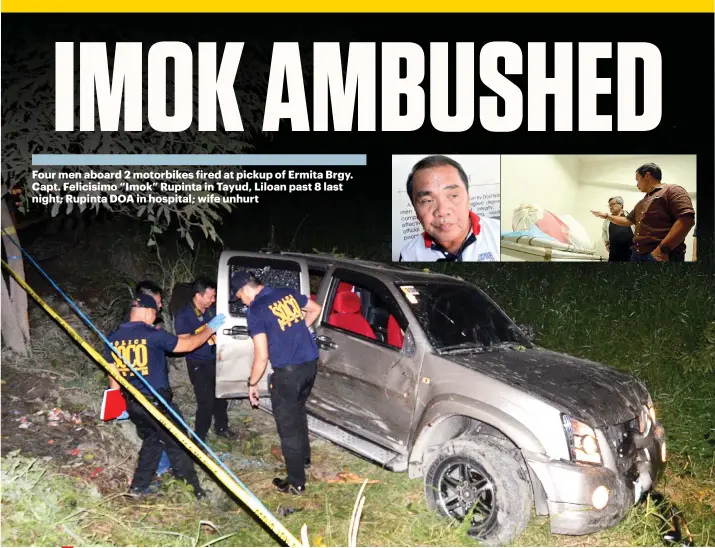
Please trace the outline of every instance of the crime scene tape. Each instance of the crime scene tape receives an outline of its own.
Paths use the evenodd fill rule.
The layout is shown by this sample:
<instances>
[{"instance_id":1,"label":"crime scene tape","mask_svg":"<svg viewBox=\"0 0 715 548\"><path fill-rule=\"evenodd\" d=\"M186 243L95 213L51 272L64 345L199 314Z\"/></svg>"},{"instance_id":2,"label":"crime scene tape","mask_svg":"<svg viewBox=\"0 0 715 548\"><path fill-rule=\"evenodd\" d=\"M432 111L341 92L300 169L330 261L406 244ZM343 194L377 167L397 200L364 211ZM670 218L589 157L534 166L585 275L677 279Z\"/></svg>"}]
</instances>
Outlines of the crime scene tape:
<instances>
[{"instance_id":1,"label":"crime scene tape","mask_svg":"<svg viewBox=\"0 0 715 548\"><path fill-rule=\"evenodd\" d=\"M186 423L173 407L167 403L164 399L151 385L144 376L138 373L134 368L117 350L107 338L77 306L73 301L37 263L29 253L2 228L6 238L15 245L33 266L38 270L66 301L78 316L85 322L112 351L115 355L115 360L120 359L128 368L145 386L176 420L196 441L233 480L246 492L253 496L255 504L262 515L271 515L270 511L264 506L221 460L214 452Z\"/></svg>"},{"instance_id":2,"label":"crime scene tape","mask_svg":"<svg viewBox=\"0 0 715 548\"><path fill-rule=\"evenodd\" d=\"M144 385L155 398L166 407L166 409L187 432L194 437L197 442L234 481L246 491L250 491L221 460L205 442L189 427L181 416L164 399L151 385L144 376L138 373L134 368L117 350L99 329L94 324L77 306L69 296L65 294L62 290L46 272L42 269L28 252L22 248L22 246L11 237L5 229L1 229L7 239L20 250L27 259L48 281L66 301L74 311L98 336L112 351L115 355L115 360L120 359L128 368ZM266 512L270 511L257 500L258 505Z\"/></svg>"},{"instance_id":3,"label":"crime scene tape","mask_svg":"<svg viewBox=\"0 0 715 548\"><path fill-rule=\"evenodd\" d=\"M263 506L254 494L243 488L225 471L211 459L171 421L154 406L146 397L120 374L61 317L2 259L2 265L24 290L37 301L44 310L64 328L73 339L81 345L88 354L92 357L155 418L172 433L175 438L207 467L221 483L242 501L248 507L280 538L290 547L304 547L303 543L299 541Z\"/></svg>"}]
</instances>

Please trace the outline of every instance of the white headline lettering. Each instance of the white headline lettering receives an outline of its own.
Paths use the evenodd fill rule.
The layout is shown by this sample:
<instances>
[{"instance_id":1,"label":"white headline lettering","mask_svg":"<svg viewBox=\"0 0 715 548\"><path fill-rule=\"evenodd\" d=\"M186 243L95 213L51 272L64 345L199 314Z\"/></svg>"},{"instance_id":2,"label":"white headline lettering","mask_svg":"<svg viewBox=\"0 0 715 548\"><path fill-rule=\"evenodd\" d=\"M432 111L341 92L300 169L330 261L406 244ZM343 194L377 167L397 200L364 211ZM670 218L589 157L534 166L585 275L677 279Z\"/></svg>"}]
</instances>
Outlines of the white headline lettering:
<instances>
[{"instance_id":1,"label":"white headline lettering","mask_svg":"<svg viewBox=\"0 0 715 548\"><path fill-rule=\"evenodd\" d=\"M449 43L431 43L428 52L418 44L405 42L351 43L343 61L339 43L314 43L311 59L312 82L305 77L298 43L284 42L274 43L261 129L277 132L287 120L292 131L417 131L428 123L439 132L464 132L478 126L489 132L538 131L616 131L645 132L657 128L662 118L662 60L660 50L649 42L590 42L528 43L526 51L513 42L456 43L453 63L456 70L449 71ZM117 42L110 71L106 42L57 42L56 47L56 131L143 131L148 126L157 132L182 132L196 122L199 131L244 131L236 89L244 42L226 43L220 61L216 42L199 43L196 76L194 72L194 50L183 42L157 42L145 52L143 43ZM609 114L597 111L598 96L613 95L616 112ZM597 74L598 60L613 65L616 82ZM79 111L75 111L75 81L79 83ZM547 120L547 101L553 101L553 120ZM552 61L553 73L547 77L547 59ZM521 86L509 78L523 75ZM450 113L449 97L454 104Z\"/></svg>"}]
</instances>

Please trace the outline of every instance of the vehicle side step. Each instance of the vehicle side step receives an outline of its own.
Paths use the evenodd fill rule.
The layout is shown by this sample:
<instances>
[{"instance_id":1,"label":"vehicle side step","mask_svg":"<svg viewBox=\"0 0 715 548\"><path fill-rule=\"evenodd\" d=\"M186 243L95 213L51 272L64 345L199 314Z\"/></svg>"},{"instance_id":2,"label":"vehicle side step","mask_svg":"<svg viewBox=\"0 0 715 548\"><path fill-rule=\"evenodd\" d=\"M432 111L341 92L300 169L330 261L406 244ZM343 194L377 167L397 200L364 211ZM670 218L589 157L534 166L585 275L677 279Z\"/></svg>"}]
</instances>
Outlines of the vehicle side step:
<instances>
[{"instance_id":1,"label":"vehicle side step","mask_svg":"<svg viewBox=\"0 0 715 548\"><path fill-rule=\"evenodd\" d=\"M310 432L314 434L376 463L382 465L385 469L396 472L403 472L407 470L407 457L398 453L389 450L362 438L349 433L342 429L309 414L308 419L308 425ZM259 408L272 414L271 402L269 398L260 398Z\"/></svg>"}]
</instances>

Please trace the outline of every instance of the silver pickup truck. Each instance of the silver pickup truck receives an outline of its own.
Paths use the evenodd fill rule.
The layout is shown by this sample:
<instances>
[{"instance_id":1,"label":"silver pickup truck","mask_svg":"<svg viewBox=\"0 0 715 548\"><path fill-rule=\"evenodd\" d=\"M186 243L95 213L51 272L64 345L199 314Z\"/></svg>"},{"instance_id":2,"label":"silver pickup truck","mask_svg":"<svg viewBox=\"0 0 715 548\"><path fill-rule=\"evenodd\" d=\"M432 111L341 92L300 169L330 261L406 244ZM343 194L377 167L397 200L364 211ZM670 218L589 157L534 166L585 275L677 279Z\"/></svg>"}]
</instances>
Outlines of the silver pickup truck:
<instances>
[{"instance_id":1,"label":"silver pickup truck","mask_svg":"<svg viewBox=\"0 0 715 548\"><path fill-rule=\"evenodd\" d=\"M664 432L657 420L651 397L642 381L608 366L536 347L527 329L516 325L481 289L460 279L407 268L310 254L222 252L218 270L217 311L228 317L217 338L217 397L244 398L254 349L246 328L245 309L240 302L229 302L229 276L236 270L250 270L267 285L295 288L324 307L314 329L320 350L319 371L308 407L310 431L390 470L424 478L426 502L431 509L458 520L470 519L470 534L489 546L509 543L525 529L534 505L538 515L549 515L552 533L579 535L616 525L657 481L667 460ZM261 406L270 413L270 399L264 396ZM268 395L265 374L260 391Z\"/></svg>"}]
</instances>

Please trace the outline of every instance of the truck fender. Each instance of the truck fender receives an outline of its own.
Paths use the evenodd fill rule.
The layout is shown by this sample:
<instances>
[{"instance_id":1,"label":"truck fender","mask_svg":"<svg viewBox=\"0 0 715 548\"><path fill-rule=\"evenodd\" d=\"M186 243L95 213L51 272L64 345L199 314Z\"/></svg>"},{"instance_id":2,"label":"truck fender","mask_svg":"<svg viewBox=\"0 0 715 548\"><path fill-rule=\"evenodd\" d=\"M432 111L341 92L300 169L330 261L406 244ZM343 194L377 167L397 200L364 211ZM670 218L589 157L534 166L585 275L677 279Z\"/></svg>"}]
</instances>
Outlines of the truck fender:
<instances>
[{"instance_id":1,"label":"truck fender","mask_svg":"<svg viewBox=\"0 0 715 548\"><path fill-rule=\"evenodd\" d=\"M514 444L519 449L541 454L545 453L543 446L532 432L512 417L497 408L463 396L453 395L444 395L433 399L424 411L416 429L409 460L411 477L413 464L420 468L432 448L460 435L469 427L479 423L495 429Z\"/></svg>"}]
</instances>

